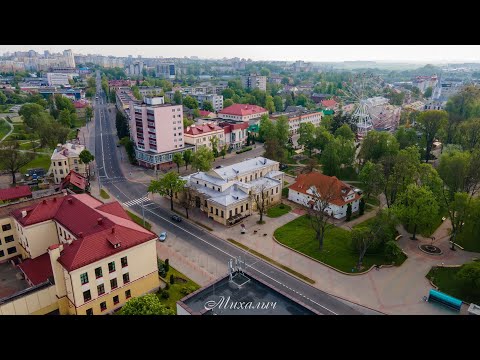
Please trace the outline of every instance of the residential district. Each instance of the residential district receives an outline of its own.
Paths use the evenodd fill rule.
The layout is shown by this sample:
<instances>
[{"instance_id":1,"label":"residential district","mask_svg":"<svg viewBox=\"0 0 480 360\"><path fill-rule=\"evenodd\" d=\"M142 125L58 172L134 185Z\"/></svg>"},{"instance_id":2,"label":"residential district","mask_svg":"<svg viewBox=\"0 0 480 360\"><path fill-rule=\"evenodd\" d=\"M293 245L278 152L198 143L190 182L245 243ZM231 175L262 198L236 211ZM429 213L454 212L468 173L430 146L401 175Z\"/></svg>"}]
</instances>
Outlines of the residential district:
<instances>
[{"instance_id":1,"label":"residential district","mask_svg":"<svg viewBox=\"0 0 480 360\"><path fill-rule=\"evenodd\" d=\"M102 314L195 315L243 315L480 314L480 198L480 63L396 66L370 62L309 63L302 61L254 61L250 59L150 58L76 54L67 49L61 53L11 52L0 55L0 315L98 315Z\"/></svg>"}]
</instances>

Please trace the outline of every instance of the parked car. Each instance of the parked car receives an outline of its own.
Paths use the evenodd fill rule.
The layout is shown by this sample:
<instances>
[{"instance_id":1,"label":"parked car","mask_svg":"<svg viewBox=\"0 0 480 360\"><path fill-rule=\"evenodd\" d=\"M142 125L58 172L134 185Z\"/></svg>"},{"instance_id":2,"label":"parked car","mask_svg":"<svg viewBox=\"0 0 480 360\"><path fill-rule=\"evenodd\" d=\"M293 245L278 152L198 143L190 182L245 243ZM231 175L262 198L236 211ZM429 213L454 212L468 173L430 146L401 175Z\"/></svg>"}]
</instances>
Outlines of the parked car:
<instances>
[{"instance_id":1,"label":"parked car","mask_svg":"<svg viewBox=\"0 0 480 360\"><path fill-rule=\"evenodd\" d=\"M171 219L177 222L181 222L182 220L180 216L173 214L175 215L171 215Z\"/></svg>"},{"instance_id":2,"label":"parked car","mask_svg":"<svg viewBox=\"0 0 480 360\"><path fill-rule=\"evenodd\" d=\"M280 164L279 168L281 169L279 170L283 170L289 167L287 166L289 165L284 164Z\"/></svg>"},{"instance_id":3,"label":"parked car","mask_svg":"<svg viewBox=\"0 0 480 360\"><path fill-rule=\"evenodd\" d=\"M160 233L159 237L159 241L162 242L164 242L166 240L167 234L166 232L161 232L163 233Z\"/></svg>"},{"instance_id":4,"label":"parked car","mask_svg":"<svg viewBox=\"0 0 480 360\"><path fill-rule=\"evenodd\" d=\"M214 168L217 169L224 167L223 166L223 165L219 165Z\"/></svg>"}]
</instances>

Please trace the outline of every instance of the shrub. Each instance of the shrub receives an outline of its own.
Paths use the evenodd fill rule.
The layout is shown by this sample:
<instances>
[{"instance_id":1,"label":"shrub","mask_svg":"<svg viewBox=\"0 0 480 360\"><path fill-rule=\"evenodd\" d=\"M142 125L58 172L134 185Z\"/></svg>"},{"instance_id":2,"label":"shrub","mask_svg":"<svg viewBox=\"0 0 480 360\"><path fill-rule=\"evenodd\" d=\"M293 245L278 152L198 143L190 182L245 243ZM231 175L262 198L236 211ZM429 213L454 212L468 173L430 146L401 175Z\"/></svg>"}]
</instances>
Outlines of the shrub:
<instances>
[{"instance_id":1,"label":"shrub","mask_svg":"<svg viewBox=\"0 0 480 360\"><path fill-rule=\"evenodd\" d=\"M168 283L166 283L164 290L169 290L170 288L170 284Z\"/></svg>"},{"instance_id":2,"label":"shrub","mask_svg":"<svg viewBox=\"0 0 480 360\"><path fill-rule=\"evenodd\" d=\"M237 151L236 150L236 154L240 154L244 152L252 150L252 148L253 147L249 146L242 149Z\"/></svg>"},{"instance_id":3,"label":"shrub","mask_svg":"<svg viewBox=\"0 0 480 360\"><path fill-rule=\"evenodd\" d=\"M391 240L386 242L384 249L384 253L387 260L388 261L395 261L402 252L402 251L394 240Z\"/></svg>"},{"instance_id":4,"label":"shrub","mask_svg":"<svg viewBox=\"0 0 480 360\"><path fill-rule=\"evenodd\" d=\"M280 210L281 209L284 209L285 207L283 203L279 205Z\"/></svg>"},{"instance_id":5,"label":"shrub","mask_svg":"<svg viewBox=\"0 0 480 360\"><path fill-rule=\"evenodd\" d=\"M172 284L173 285L175 281L174 278L173 274L171 274L170 277L170 284Z\"/></svg>"},{"instance_id":6,"label":"shrub","mask_svg":"<svg viewBox=\"0 0 480 360\"><path fill-rule=\"evenodd\" d=\"M165 269L163 265L161 265L158 271L159 275L163 278L167 277L166 276L166 274Z\"/></svg>"},{"instance_id":7,"label":"shrub","mask_svg":"<svg viewBox=\"0 0 480 360\"><path fill-rule=\"evenodd\" d=\"M164 265L166 273L167 272L169 271L169 259L166 259Z\"/></svg>"},{"instance_id":8,"label":"shrub","mask_svg":"<svg viewBox=\"0 0 480 360\"><path fill-rule=\"evenodd\" d=\"M163 291L161 295L161 296L163 299L167 299L171 296L170 295L168 291Z\"/></svg>"}]
</instances>

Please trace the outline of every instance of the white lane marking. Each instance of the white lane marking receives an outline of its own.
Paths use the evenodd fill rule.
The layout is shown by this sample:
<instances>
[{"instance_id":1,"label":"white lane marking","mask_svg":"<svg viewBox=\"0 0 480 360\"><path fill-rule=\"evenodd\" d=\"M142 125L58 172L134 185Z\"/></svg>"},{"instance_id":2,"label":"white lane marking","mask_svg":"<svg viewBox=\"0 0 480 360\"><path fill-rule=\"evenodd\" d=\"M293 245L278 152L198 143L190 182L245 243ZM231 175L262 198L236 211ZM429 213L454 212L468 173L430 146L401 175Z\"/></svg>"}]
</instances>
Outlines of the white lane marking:
<instances>
[{"instance_id":1,"label":"white lane marking","mask_svg":"<svg viewBox=\"0 0 480 360\"><path fill-rule=\"evenodd\" d=\"M178 225L163 217L153 212L151 208L145 209L145 210L160 218L174 226L182 230L192 236L209 245L219 251L232 258L234 258L234 256L212 244L200 237L194 234ZM286 288L293 291L294 290L279 281L266 274L252 266L247 264L247 266L251 268L266 277ZM313 300L305 296L298 292L298 294L304 297L313 303L317 305L335 315L339 315L333 311ZM111 184L118 190L128 199L129 197L114 184ZM255 256L242 249L238 249L250 255ZM268 264L271 266L273 265Z\"/></svg>"}]
</instances>

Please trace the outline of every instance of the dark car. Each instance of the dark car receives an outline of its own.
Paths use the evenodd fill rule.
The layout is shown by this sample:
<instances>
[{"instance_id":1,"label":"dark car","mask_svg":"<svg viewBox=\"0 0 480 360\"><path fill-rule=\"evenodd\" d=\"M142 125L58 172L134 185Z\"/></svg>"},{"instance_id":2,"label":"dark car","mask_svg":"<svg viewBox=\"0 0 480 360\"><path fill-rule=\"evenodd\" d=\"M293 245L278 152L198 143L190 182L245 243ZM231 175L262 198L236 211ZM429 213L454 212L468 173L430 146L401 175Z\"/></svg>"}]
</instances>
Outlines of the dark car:
<instances>
[{"instance_id":1,"label":"dark car","mask_svg":"<svg viewBox=\"0 0 480 360\"><path fill-rule=\"evenodd\" d=\"M171 219L177 222L181 222L182 221L181 217L180 217L177 215L173 215L172 214Z\"/></svg>"},{"instance_id":2,"label":"dark car","mask_svg":"<svg viewBox=\"0 0 480 360\"><path fill-rule=\"evenodd\" d=\"M221 165L219 165L214 168L217 169L224 167Z\"/></svg>"},{"instance_id":3,"label":"dark car","mask_svg":"<svg viewBox=\"0 0 480 360\"><path fill-rule=\"evenodd\" d=\"M280 164L280 170L284 170L284 169L288 168L288 165L284 164Z\"/></svg>"}]
</instances>

